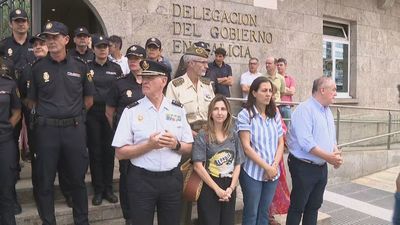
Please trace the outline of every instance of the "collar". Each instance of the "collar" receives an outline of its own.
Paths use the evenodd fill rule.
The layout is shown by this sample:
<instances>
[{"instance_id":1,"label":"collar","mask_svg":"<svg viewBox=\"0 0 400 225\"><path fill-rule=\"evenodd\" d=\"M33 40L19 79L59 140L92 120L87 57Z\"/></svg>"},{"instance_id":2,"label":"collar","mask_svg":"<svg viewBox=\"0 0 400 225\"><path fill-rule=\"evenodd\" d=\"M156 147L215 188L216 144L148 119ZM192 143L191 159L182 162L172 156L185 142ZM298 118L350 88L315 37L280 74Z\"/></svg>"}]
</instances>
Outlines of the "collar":
<instances>
[{"instance_id":1,"label":"collar","mask_svg":"<svg viewBox=\"0 0 400 225\"><path fill-rule=\"evenodd\" d=\"M90 48L88 46L86 50L82 55L75 47L74 50L75 51L77 55L82 56L83 56L89 53L90 52Z\"/></svg>"},{"instance_id":2,"label":"collar","mask_svg":"<svg viewBox=\"0 0 400 225\"><path fill-rule=\"evenodd\" d=\"M220 67L219 65L218 65L214 59L213 64L215 67L222 68L225 64L225 62L223 61Z\"/></svg>"},{"instance_id":3,"label":"collar","mask_svg":"<svg viewBox=\"0 0 400 225\"><path fill-rule=\"evenodd\" d=\"M184 84L187 90L188 88L193 87L196 91L196 89L198 90L197 86L196 88L195 86L188 76L186 72L182 77L184 80L183 86ZM203 87L203 83L200 81L200 77L197 83L198 88L199 87Z\"/></svg>"},{"instance_id":4,"label":"collar","mask_svg":"<svg viewBox=\"0 0 400 225\"><path fill-rule=\"evenodd\" d=\"M70 59L71 56L67 54L66 55L66 56L63 60L59 62L53 59L50 55L50 53L48 53L45 58L46 58L51 62L57 64L63 63L67 63Z\"/></svg>"},{"instance_id":5,"label":"collar","mask_svg":"<svg viewBox=\"0 0 400 225\"><path fill-rule=\"evenodd\" d=\"M143 99L144 108L147 109L152 109L157 112L157 109L156 108L147 96L144 96ZM160 110L158 111L162 111L164 109L168 110L169 109L168 105L169 106L168 102L165 96L163 96L163 98L162 102L160 106Z\"/></svg>"},{"instance_id":6,"label":"collar","mask_svg":"<svg viewBox=\"0 0 400 225\"><path fill-rule=\"evenodd\" d=\"M320 102L319 102L312 96L309 98L312 100L310 100L314 106L322 112L325 112L328 107L323 106Z\"/></svg>"},{"instance_id":7,"label":"collar","mask_svg":"<svg viewBox=\"0 0 400 225\"><path fill-rule=\"evenodd\" d=\"M92 61L95 66L104 67L108 65L109 61L107 58L106 62L102 65L98 63L97 62L95 59Z\"/></svg>"},{"instance_id":8,"label":"collar","mask_svg":"<svg viewBox=\"0 0 400 225\"><path fill-rule=\"evenodd\" d=\"M27 44L28 43L29 43L30 36L28 34L23 44L22 45L16 41L12 33L11 35L12 41L17 45L22 46Z\"/></svg>"}]
</instances>

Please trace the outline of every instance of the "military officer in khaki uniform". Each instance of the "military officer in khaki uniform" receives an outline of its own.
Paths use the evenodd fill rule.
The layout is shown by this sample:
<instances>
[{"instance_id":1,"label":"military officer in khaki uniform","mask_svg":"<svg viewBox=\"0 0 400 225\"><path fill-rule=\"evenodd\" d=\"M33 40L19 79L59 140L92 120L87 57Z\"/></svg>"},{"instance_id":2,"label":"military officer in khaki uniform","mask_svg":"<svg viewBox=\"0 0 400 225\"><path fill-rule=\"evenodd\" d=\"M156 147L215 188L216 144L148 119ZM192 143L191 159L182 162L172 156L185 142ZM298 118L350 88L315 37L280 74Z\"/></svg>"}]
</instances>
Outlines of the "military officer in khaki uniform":
<instances>
[{"instance_id":1,"label":"military officer in khaki uniform","mask_svg":"<svg viewBox=\"0 0 400 225\"><path fill-rule=\"evenodd\" d=\"M186 52L183 58L185 64L187 64L187 71L183 76L173 79L168 85L166 95L168 98L176 100L183 104L187 114L186 115L188 121L192 129L194 136L200 130L207 120L207 116L208 106L210 102L215 96L213 90L210 80L202 76L204 76L208 67L208 52L203 47L191 46Z\"/></svg>"}]
</instances>

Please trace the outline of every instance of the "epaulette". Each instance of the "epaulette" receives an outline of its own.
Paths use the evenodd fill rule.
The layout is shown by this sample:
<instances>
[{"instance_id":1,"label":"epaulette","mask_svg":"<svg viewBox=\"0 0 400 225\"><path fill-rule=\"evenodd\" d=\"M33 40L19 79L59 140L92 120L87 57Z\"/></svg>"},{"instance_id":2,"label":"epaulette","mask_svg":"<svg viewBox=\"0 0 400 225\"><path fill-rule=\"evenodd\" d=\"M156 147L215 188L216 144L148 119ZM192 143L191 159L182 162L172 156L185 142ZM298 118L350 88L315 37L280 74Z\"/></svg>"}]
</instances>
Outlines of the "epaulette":
<instances>
[{"instance_id":1,"label":"epaulette","mask_svg":"<svg viewBox=\"0 0 400 225\"><path fill-rule=\"evenodd\" d=\"M178 77L180 78L177 78L173 80L172 79L172 84L176 87L177 87L183 84L184 83L184 79L182 77Z\"/></svg>"},{"instance_id":2,"label":"epaulette","mask_svg":"<svg viewBox=\"0 0 400 225\"><path fill-rule=\"evenodd\" d=\"M117 80L122 79L127 77L127 75L123 74L120 75L116 77Z\"/></svg>"},{"instance_id":3,"label":"epaulette","mask_svg":"<svg viewBox=\"0 0 400 225\"><path fill-rule=\"evenodd\" d=\"M211 81L209 78L205 77L200 77L200 81L205 84L208 85L210 85Z\"/></svg>"},{"instance_id":4,"label":"epaulette","mask_svg":"<svg viewBox=\"0 0 400 225\"><path fill-rule=\"evenodd\" d=\"M179 101L174 100L173 99L171 103L173 103L171 104L177 106L181 108L183 107L183 103L182 105Z\"/></svg>"},{"instance_id":5,"label":"epaulette","mask_svg":"<svg viewBox=\"0 0 400 225\"><path fill-rule=\"evenodd\" d=\"M10 80L14 80L12 77L6 74L1 74L0 77L6 79Z\"/></svg>"},{"instance_id":6,"label":"epaulette","mask_svg":"<svg viewBox=\"0 0 400 225\"><path fill-rule=\"evenodd\" d=\"M41 57L43 58L38 58L32 62L31 66L33 66L44 58L46 57Z\"/></svg>"},{"instance_id":7,"label":"epaulette","mask_svg":"<svg viewBox=\"0 0 400 225\"><path fill-rule=\"evenodd\" d=\"M134 107L138 105L140 103L136 101L137 102L134 102L126 106L126 108L128 108L129 109Z\"/></svg>"}]
</instances>

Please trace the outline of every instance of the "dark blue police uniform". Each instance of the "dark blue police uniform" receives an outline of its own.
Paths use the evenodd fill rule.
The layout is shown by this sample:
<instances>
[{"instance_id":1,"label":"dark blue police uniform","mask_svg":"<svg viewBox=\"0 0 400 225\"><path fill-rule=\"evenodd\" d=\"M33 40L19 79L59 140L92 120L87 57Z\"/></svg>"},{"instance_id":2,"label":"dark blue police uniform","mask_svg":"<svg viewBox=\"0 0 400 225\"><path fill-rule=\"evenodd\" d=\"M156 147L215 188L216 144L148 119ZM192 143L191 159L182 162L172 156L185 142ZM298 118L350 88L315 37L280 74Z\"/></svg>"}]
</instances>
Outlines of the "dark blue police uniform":
<instances>
[{"instance_id":1,"label":"dark blue police uniform","mask_svg":"<svg viewBox=\"0 0 400 225\"><path fill-rule=\"evenodd\" d=\"M121 117L123 110L129 105L135 102L144 97L142 90L141 84L138 83L136 78L132 71L126 75L121 76L117 77L117 81L113 83L111 87L107 96L106 103L107 107L111 107L115 109L115 114L113 120L113 129L115 130ZM119 160L119 168L120 174L119 187L120 203L123 213L123 217L127 220L127 224L129 224L130 220L128 199L126 185L126 177L128 166L130 162L129 160ZM146 52L144 48L137 45L133 45L128 48L126 53L126 57L131 57L146 58Z\"/></svg>"},{"instance_id":2,"label":"dark blue police uniform","mask_svg":"<svg viewBox=\"0 0 400 225\"><path fill-rule=\"evenodd\" d=\"M54 60L50 54L32 65L30 86L28 90L28 98L36 103L35 108L36 114L34 135L35 139L38 185L39 210L43 224L56 224L54 212L54 192L53 187L58 165L62 163L67 178L71 185L71 193L73 208L74 223L78 225L88 225L88 206L86 186L84 180L88 165L88 152L86 148L86 129L83 109L84 105L84 97L89 97L93 95L94 88L91 75L85 62L78 58L67 56L59 62ZM54 21L46 24L44 33L47 35L68 34L68 30L64 24Z\"/></svg>"},{"instance_id":3,"label":"dark blue police uniform","mask_svg":"<svg viewBox=\"0 0 400 225\"><path fill-rule=\"evenodd\" d=\"M90 168L92 180L92 184L94 188L95 196L92 202L95 206L101 204L102 197L113 203L117 202L117 198L113 194L112 184L114 165L114 150L111 146L111 144L113 133L105 115L106 100L110 87L118 79L116 78L124 75L121 68L118 64L108 60L102 65L95 60L88 63L88 65L90 72L93 77L93 82L95 87L94 98L94 104L88 112L87 117L87 127L88 145L90 160ZM102 42L97 36L94 40L94 45L102 44ZM103 43L108 45L108 41Z\"/></svg>"},{"instance_id":4,"label":"dark blue police uniform","mask_svg":"<svg viewBox=\"0 0 400 225\"><path fill-rule=\"evenodd\" d=\"M9 120L10 119L12 110L19 110L21 107L17 86L15 82L11 77L4 73L3 68L0 77L0 153L0 224L8 225L12 225L16 224L14 214L14 193L14 187L16 180L17 167L16 160L16 156L15 152L17 148L13 138L13 127Z\"/></svg>"}]
</instances>

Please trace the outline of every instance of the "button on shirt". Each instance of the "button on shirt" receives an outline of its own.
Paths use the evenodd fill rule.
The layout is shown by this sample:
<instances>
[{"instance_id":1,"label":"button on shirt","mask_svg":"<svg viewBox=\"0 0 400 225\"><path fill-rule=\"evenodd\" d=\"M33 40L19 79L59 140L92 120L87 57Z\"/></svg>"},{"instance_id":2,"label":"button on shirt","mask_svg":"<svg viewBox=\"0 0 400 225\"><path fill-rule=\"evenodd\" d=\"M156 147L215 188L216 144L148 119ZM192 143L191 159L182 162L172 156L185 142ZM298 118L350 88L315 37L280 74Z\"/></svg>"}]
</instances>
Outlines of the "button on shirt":
<instances>
[{"instance_id":1,"label":"button on shirt","mask_svg":"<svg viewBox=\"0 0 400 225\"><path fill-rule=\"evenodd\" d=\"M283 131L282 127L280 114L277 112L274 118L269 118L265 119L260 115L255 106L253 108L255 113L252 119L247 109L242 109L238 115L238 131L250 131L250 142L252 147L261 158L270 165L272 165L277 151L278 145L278 139L283 135ZM264 181L264 169L247 157L243 165L243 168L249 176L256 180L260 181ZM277 179L279 175L273 179ZM251 111L251 116L253 113Z\"/></svg>"},{"instance_id":2,"label":"button on shirt","mask_svg":"<svg viewBox=\"0 0 400 225\"><path fill-rule=\"evenodd\" d=\"M17 85L11 77L7 76L0 76L0 132L0 142L11 139L13 134L13 128L9 120L11 116L11 109L20 109L21 105L18 92Z\"/></svg>"},{"instance_id":3,"label":"button on shirt","mask_svg":"<svg viewBox=\"0 0 400 225\"><path fill-rule=\"evenodd\" d=\"M28 98L37 102L36 109L37 114L44 117L60 119L73 117L81 115L84 107L83 96L92 96L94 91L94 87L90 77L88 67L82 60L68 56L61 62L54 61L49 55L34 63L30 72L32 73L30 77L32 78L28 90Z\"/></svg>"},{"instance_id":4,"label":"button on shirt","mask_svg":"<svg viewBox=\"0 0 400 225\"><path fill-rule=\"evenodd\" d=\"M221 66L221 67L217 65L214 60L214 62L208 64L208 70L206 76L211 79L214 83L213 85L215 89L214 89L216 94L220 94L226 96L226 97L230 97L230 91L229 86L225 85L219 84L217 78L221 78L225 77L232 76L232 71L231 66L223 62Z\"/></svg>"},{"instance_id":5,"label":"button on shirt","mask_svg":"<svg viewBox=\"0 0 400 225\"><path fill-rule=\"evenodd\" d=\"M95 60L87 64L93 77L93 83L95 87L94 98L94 104L98 104L105 105L106 99L110 89L112 85L117 79L117 77L122 76L122 71L119 65L108 60L102 65L98 64Z\"/></svg>"},{"instance_id":6,"label":"button on shirt","mask_svg":"<svg viewBox=\"0 0 400 225\"><path fill-rule=\"evenodd\" d=\"M193 142L193 139L190 127L185 118L186 113L184 109L171 103L172 101L164 97L159 109L158 111L146 96L138 101L137 105L130 108L126 108L122 115L113 139L112 146L118 148L127 145L133 145L143 143L148 141L150 135L156 132L161 132L161 134L167 130L177 137L178 140L182 142L189 143ZM158 172L171 170L178 166L181 158L180 154L168 148L162 148L160 149L152 150L136 158L130 160L132 164L150 171Z\"/></svg>"},{"instance_id":7,"label":"button on shirt","mask_svg":"<svg viewBox=\"0 0 400 225\"><path fill-rule=\"evenodd\" d=\"M125 76L121 77L118 77L116 82L114 82L110 89L106 99L106 105L116 108L117 121L122 114L122 113L126 106L134 102L135 102L144 97L142 90L141 84L138 83L135 77L131 72Z\"/></svg>"},{"instance_id":8,"label":"button on shirt","mask_svg":"<svg viewBox=\"0 0 400 225\"><path fill-rule=\"evenodd\" d=\"M215 96L212 88L211 84L207 84L200 79L197 83L196 89L193 83L190 79L187 74L175 79L168 84L166 95L168 98L173 99L180 102L184 107L187 113L187 119L190 124L200 120L207 121L208 106L211 101ZM183 79L181 84L178 86L174 86L174 80L178 79Z\"/></svg>"},{"instance_id":9,"label":"button on shirt","mask_svg":"<svg viewBox=\"0 0 400 225\"><path fill-rule=\"evenodd\" d=\"M336 135L333 115L329 107L323 107L315 98L311 97L309 99L299 105L293 113L291 119L291 125L288 134L288 146L291 154L293 154L296 158L308 160L320 165L326 162L326 161L310 153L313 148L317 146L330 153L333 152L336 142Z\"/></svg>"}]
</instances>

